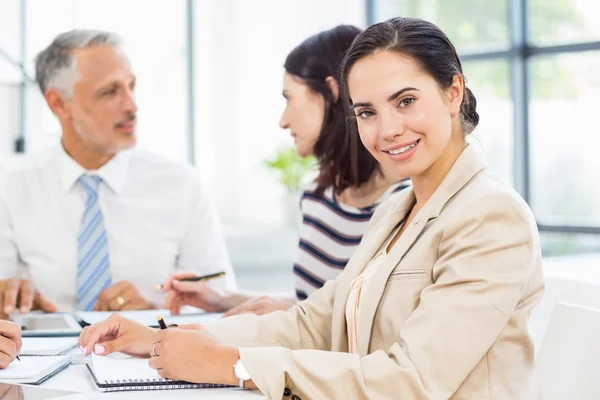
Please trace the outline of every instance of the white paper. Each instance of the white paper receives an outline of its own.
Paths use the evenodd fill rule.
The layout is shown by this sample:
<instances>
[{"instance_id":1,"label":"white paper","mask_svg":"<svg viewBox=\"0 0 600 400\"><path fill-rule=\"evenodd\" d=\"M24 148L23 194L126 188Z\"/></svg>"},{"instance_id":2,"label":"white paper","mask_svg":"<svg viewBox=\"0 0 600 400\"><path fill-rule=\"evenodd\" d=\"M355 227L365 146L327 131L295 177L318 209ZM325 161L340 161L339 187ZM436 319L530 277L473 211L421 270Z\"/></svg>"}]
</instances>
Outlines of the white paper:
<instances>
[{"instance_id":1,"label":"white paper","mask_svg":"<svg viewBox=\"0 0 600 400\"><path fill-rule=\"evenodd\" d=\"M36 381L51 373L56 369L65 364L69 360L68 356L57 356L59 357L43 356L38 357L32 356L22 356L20 361L16 360L10 364L7 368L0 370L0 380L27 381Z\"/></svg>"},{"instance_id":2,"label":"white paper","mask_svg":"<svg viewBox=\"0 0 600 400\"><path fill-rule=\"evenodd\" d=\"M166 324L176 324L180 325L185 324L192 324L196 323L203 324L215 321L222 318L223 313L206 313L202 310L185 307L180 315L174 316L167 310L149 310L116 312L117 313L127 318L147 326L158 326L157 319L158 315L162 316ZM76 315L84 321L91 324L103 321L110 317L114 312L77 312Z\"/></svg>"},{"instance_id":3,"label":"white paper","mask_svg":"<svg viewBox=\"0 0 600 400\"><path fill-rule=\"evenodd\" d=\"M23 341L23 345L21 349L20 355L57 355L68 352L70 350L76 347L78 342L77 338L71 337L42 338L34 337L26 337L22 339Z\"/></svg>"},{"instance_id":4,"label":"white paper","mask_svg":"<svg viewBox=\"0 0 600 400\"><path fill-rule=\"evenodd\" d=\"M130 357L121 353L114 353L107 356L92 354L92 361L94 373L98 381L101 383L113 381L114 383L118 380L122 382L135 379L140 380L164 380L157 372L149 366L149 359L141 359Z\"/></svg>"}]
</instances>

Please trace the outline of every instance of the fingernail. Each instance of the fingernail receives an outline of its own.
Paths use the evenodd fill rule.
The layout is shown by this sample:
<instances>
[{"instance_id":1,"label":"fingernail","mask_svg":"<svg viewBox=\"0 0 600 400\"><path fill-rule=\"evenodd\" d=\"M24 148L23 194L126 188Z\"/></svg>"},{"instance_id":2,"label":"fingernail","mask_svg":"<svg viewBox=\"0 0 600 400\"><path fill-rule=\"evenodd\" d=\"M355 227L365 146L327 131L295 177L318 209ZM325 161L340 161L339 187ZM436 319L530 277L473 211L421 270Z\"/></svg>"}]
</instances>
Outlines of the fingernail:
<instances>
[{"instance_id":1,"label":"fingernail","mask_svg":"<svg viewBox=\"0 0 600 400\"><path fill-rule=\"evenodd\" d=\"M87 347L81 346L79 346L80 349L84 355L87 353Z\"/></svg>"},{"instance_id":2,"label":"fingernail","mask_svg":"<svg viewBox=\"0 0 600 400\"><path fill-rule=\"evenodd\" d=\"M98 345L96 345L94 349L94 352L97 354L102 354L106 351L105 350L104 346Z\"/></svg>"},{"instance_id":3,"label":"fingernail","mask_svg":"<svg viewBox=\"0 0 600 400\"><path fill-rule=\"evenodd\" d=\"M27 308L25 307L21 307L20 310L21 313L25 313L27 312Z\"/></svg>"},{"instance_id":4,"label":"fingernail","mask_svg":"<svg viewBox=\"0 0 600 400\"><path fill-rule=\"evenodd\" d=\"M6 306L4 310L5 313L8 314L12 312L13 311L13 307L11 306Z\"/></svg>"}]
</instances>

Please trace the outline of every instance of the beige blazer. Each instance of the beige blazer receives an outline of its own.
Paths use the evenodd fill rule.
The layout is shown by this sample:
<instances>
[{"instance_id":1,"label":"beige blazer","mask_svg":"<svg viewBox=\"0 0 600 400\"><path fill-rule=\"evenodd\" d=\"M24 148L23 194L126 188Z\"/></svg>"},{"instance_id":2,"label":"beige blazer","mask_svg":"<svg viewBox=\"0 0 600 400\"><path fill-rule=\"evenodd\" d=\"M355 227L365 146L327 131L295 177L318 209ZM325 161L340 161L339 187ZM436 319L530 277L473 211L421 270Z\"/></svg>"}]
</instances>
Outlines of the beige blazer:
<instances>
[{"instance_id":1,"label":"beige blazer","mask_svg":"<svg viewBox=\"0 0 600 400\"><path fill-rule=\"evenodd\" d=\"M529 208L513 189L498 182L487 173L485 161L474 147L468 145L436 192L417 214L369 282L368 291L362 299L358 330L358 354L349 354L345 308L351 282L364 268L396 225L405 218L415 200L412 189L398 193L378 208L357 250L338 279L329 282L306 300L286 312L278 312L261 317L243 316L224 319L209 327L210 331L223 341L240 347L241 358L255 383L269 399L464 399L538 399L538 389L534 376L534 346L527 327L530 312L542 297L544 288L538 230Z\"/></svg>"}]
</instances>

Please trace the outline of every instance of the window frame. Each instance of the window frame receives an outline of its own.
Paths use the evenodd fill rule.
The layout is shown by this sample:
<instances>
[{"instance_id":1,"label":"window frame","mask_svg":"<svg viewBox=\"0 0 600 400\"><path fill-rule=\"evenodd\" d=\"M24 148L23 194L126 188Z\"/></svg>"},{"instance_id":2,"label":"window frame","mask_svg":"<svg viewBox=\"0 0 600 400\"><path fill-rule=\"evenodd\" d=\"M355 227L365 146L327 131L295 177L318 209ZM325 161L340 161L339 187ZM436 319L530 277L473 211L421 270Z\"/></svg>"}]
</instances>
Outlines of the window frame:
<instances>
[{"instance_id":1,"label":"window frame","mask_svg":"<svg viewBox=\"0 0 600 400\"><path fill-rule=\"evenodd\" d=\"M459 54L462 61L474 61L505 60L509 62L510 70L510 96L513 103L513 109L514 177L515 188L527 203L531 205L531 157L530 112L529 108L531 79L528 70L530 61L538 56L588 52L600 50L600 41L578 42L567 44L537 46L528 40L528 26L529 0L508 0L508 23L510 35L510 46L507 50ZM558 225L539 224L538 229L542 232L596 234L600 235L600 226ZM365 0L367 26L377 22L377 0Z\"/></svg>"}]
</instances>

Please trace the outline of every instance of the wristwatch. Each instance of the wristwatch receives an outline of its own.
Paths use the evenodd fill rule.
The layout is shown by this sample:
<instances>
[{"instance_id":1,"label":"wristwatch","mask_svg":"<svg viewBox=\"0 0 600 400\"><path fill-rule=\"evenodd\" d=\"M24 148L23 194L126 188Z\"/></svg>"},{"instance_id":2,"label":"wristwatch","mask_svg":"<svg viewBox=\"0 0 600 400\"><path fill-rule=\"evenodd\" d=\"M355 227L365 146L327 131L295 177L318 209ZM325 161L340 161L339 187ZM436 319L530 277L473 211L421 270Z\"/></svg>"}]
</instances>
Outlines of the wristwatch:
<instances>
[{"instance_id":1,"label":"wristwatch","mask_svg":"<svg viewBox=\"0 0 600 400\"><path fill-rule=\"evenodd\" d=\"M243 364L241 359L237 359L239 360L233 366L235 376L239 379L239 387L243 389L245 389L245 381L247 381L251 379L251 378L244 365Z\"/></svg>"}]
</instances>

